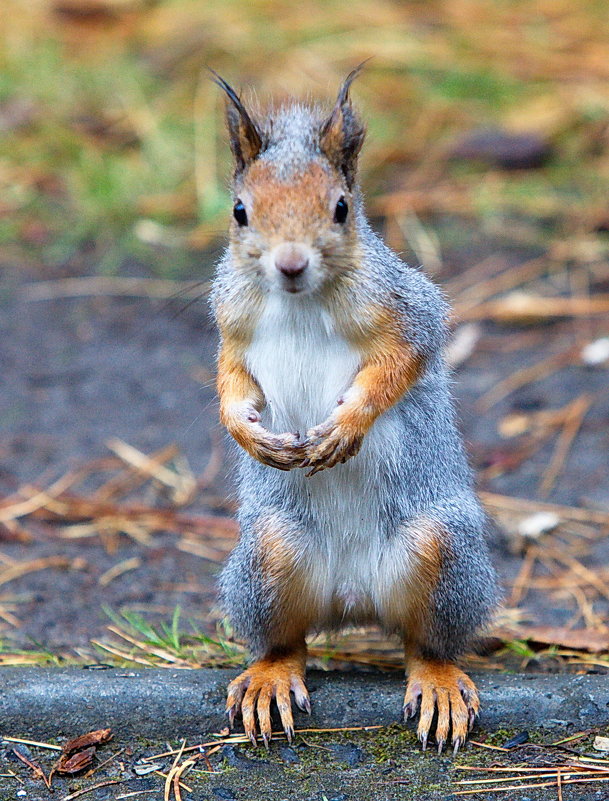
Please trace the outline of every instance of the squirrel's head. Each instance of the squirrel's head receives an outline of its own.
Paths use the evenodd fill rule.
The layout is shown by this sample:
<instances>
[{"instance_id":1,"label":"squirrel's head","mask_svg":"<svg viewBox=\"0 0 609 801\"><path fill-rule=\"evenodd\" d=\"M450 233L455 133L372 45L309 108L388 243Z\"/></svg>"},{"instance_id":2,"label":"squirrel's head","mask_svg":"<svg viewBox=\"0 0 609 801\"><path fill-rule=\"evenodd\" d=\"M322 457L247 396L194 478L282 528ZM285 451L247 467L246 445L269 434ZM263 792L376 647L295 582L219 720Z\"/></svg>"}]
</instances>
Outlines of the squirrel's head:
<instances>
[{"instance_id":1,"label":"squirrel's head","mask_svg":"<svg viewBox=\"0 0 609 801\"><path fill-rule=\"evenodd\" d=\"M361 64L343 83L332 111L324 114L320 109L293 103L262 115L249 112L232 88L216 74L216 81L226 93L226 113L231 149L236 163L233 183L234 203L230 234L230 246L235 267L247 273L267 291L285 291L291 293L309 293L317 291L357 268L357 237L354 211L357 199L354 195L357 159L366 130L352 107L348 89L361 68Z\"/></svg>"}]
</instances>

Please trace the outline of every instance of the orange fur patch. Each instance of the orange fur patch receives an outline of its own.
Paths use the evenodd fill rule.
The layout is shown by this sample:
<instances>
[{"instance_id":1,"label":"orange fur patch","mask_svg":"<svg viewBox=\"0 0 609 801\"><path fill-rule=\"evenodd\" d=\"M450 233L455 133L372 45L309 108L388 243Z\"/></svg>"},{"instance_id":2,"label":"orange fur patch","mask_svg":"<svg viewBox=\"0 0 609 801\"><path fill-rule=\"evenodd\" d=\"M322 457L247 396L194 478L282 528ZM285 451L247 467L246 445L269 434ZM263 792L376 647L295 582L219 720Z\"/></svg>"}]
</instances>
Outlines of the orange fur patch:
<instances>
[{"instance_id":1,"label":"orange fur patch","mask_svg":"<svg viewBox=\"0 0 609 801\"><path fill-rule=\"evenodd\" d=\"M306 165L306 169L291 176L288 182L277 177L275 166L261 159L253 163L244 177L242 191L250 194L252 198L249 226L262 232L270 245L284 241L301 241L315 243L325 233L331 235L333 220L332 195L342 191L341 181L332 170L319 162L313 161ZM343 240L341 235L336 241Z\"/></svg>"},{"instance_id":2,"label":"orange fur patch","mask_svg":"<svg viewBox=\"0 0 609 801\"><path fill-rule=\"evenodd\" d=\"M291 649L271 654L255 663L230 683L227 698L227 710L231 724L236 713L241 710L245 732L254 744L256 743L256 722L266 745L272 737L270 702L275 698L283 726L289 741L294 736L294 728L290 692L294 692L296 701L301 707L310 709L308 693L304 681L306 661L306 646L303 640Z\"/></svg>"},{"instance_id":3,"label":"orange fur patch","mask_svg":"<svg viewBox=\"0 0 609 801\"><path fill-rule=\"evenodd\" d=\"M278 645L291 645L301 640L317 620L319 614L318 601L309 585L303 568L299 563L297 553L286 536L286 525L279 514L258 519L256 526L258 533L258 554L261 564L261 571L269 585L269 589L276 598L274 626L274 638Z\"/></svg>"},{"instance_id":4,"label":"orange fur patch","mask_svg":"<svg viewBox=\"0 0 609 801\"><path fill-rule=\"evenodd\" d=\"M473 720L479 711L479 700L475 685L465 673L452 663L426 660L407 654L407 669L408 679L404 706L407 716L414 714L420 698L420 718L418 728L418 737L425 745L436 713L435 738L440 752L448 738L452 730L452 742L456 750L464 743Z\"/></svg>"},{"instance_id":5,"label":"orange fur patch","mask_svg":"<svg viewBox=\"0 0 609 801\"><path fill-rule=\"evenodd\" d=\"M252 436L246 421L241 413L234 411L238 404L249 403L256 411L264 406L264 398L261 389L245 367L243 359L243 346L238 344L234 340L230 339L223 342L218 361L217 387L220 400L220 419L238 443L247 450L252 450Z\"/></svg>"},{"instance_id":6,"label":"orange fur patch","mask_svg":"<svg viewBox=\"0 0 609 801\"><path fill-rule=\"evenodd\" d=\"M398 577L390 588L382 610L383 621L391 628L396 628L402 632L406 641L418 643L428 620L431 596L439 581L443 561L449 545L449 534L436 521L421 519L406 527L403 537L406 541L403 548L410 550L403 562L408 565L402 577Z\"/></svg>"},{"instance_id":7,"label":"orange fur patch","mask_svg":"<svg viewBox=\"0 0 609 801\"><path fill-rule=\"evenodd\" d=\"M391 311L384 309L375 309L369 316L369 322L365 328L348 331L350 340L364 351L364 364L354 379L353 387L361 392L354 392L352 399L339 408L337 415L340 424L345 427L355 437L364 435L377 417L397 403L420 376L424 365L423 357L415 353L399 329Z\"/></svg>"}]
</instances>

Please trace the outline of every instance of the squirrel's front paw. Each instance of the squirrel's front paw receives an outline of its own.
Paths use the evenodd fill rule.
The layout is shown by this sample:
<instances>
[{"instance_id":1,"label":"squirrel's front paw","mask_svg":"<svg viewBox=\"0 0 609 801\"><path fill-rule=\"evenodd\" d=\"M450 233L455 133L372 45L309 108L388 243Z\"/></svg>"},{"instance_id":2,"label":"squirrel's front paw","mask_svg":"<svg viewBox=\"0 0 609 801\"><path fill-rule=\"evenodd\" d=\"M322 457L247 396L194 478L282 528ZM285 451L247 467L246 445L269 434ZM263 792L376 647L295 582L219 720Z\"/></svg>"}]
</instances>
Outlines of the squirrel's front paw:
<instances>
[{"instance_id":1,"label":"squirrel's front paw","mask_svg":"<svg viewBox=\"0 0 609 801\"><path fill-rule=\"evenodd\" d=\"M363 435L355 433L344 424L335 419L331 418L324 423L308 431L306 439L306 457L299 466L304 468L309 467L313 468L306 475L311 476L320 471L333 467L339 463L344 463L359 452L363 439Z\"/></svg>"},{"instance_id":2,"label":"squirrel's front paw","mask_svg":"<svg viewBox=\"0 0 609 801\"><path fill-rule=\"evenodd\" d=\"M250 445L247 449L254 458L263 463L277 469L287 471L297 467L302 463L302 459L306 455L305 444L298 434L287 433L283 434L273 434L259 425L253 433Z\"/></svg>"},{"instance_id":3,"label":"squirrel's front paw","mask_svg":"<svg viewBox=\"0 0 609 801\"><path fill-rule=\"evenodd\" d=\"M305 443L300 437L298 433L288 433L276 434L269 431L261 425L259 413L250 407L238 410L225 420L228 429L237 442L254 458L262 463L281 470L287 471L298 467L306 456Z\"/></svg>"}]
</instances>

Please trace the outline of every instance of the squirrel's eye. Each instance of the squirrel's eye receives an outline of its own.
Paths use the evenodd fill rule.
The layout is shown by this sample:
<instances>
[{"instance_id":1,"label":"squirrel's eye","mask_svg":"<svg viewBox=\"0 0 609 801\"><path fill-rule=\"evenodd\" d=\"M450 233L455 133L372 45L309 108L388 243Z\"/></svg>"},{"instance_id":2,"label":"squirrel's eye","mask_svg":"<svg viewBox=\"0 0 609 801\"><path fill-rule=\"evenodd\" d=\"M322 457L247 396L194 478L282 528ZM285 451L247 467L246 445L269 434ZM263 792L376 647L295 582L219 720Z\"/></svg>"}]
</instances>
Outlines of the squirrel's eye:
<instances>
[{"instance_id":1,"label":"squirrel's eye","mask_svg":"<svg viewBox=\"0 0 609 801\"><path fill-rule=\"evenodd\" d=\"M235 219L240 226L247 226L248 222L247 213L244 205L239 199L235 204L233 210L233 214Z\"/></svg>"},{"instance_id":2,"label":"squirrel's eye","mask_svg":"<svg viewBox=\"0 0 609 801\"><path fill-rule=\"evenodd\" d=\"M349 209L348 205L343 197L341 196L337 203L334 216L334 221L337 223L344 223L347 217Z\"/></svg>"}]
</instances>

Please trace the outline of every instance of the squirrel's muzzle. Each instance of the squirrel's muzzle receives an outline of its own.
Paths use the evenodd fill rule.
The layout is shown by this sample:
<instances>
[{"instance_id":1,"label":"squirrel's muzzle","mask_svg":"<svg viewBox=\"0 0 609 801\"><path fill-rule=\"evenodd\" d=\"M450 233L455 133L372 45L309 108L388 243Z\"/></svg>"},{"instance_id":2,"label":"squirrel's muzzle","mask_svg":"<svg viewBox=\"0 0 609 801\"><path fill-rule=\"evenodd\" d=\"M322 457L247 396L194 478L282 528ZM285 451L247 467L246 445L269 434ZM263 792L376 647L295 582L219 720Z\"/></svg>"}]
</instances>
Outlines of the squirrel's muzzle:
<instances>
[{"instance_id":1,"label":"squirrel's muzzle","mask_svg":"<svg viewBox=\"0 0 609 801\"><path fill-rule=\"evenodd\" d=\"M274 263L279 272L288 279L295 279L302 275L309 265L309 255L307 250L304 246L292 243L286 243L277 247L274 254Z\"/></svg>"}]
</instances>

